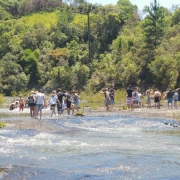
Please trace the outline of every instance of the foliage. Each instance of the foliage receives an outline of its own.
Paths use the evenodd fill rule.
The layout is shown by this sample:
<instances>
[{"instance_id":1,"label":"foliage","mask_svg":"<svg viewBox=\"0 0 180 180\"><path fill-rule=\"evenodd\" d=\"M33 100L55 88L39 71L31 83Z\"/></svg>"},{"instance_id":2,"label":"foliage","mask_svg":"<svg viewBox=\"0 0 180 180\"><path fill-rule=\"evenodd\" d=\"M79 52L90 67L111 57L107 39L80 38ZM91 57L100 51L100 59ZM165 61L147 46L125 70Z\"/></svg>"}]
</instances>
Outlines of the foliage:
<instances>
[{"instance_id":1,"label":"foliage","mask_svg":"<svg viewBox=\"0 0 180 180\"><path fill-rule=\"evenodd\" d=\"M6 126L5 122L0 122L0 128L6 127Z\"/></svg>"},{"instance_id":2,"label":"foliage","mask_svg":"<svg viewBox=\"0 0 180 180\"><path fill-rule=\"evenodd\" d=\"M144 9L144 15L142 19L139 18L137 6L133 5L129 0L119 0L116 5L106 5L106 6L90 4L82 0L72 0L69 5L58 0L44 0L40 1L30 0L0 0L0 84L0 93L7 95L25 93L30 89L44 88L45 91L49 92L53 89L60 87L69 91L73 89L80 91L92 92L91 96L95 96L96 92L113 83L117 89L124 89L128 84L137 85L143 89L156 86L162 91L166 90L170 86L174 88L180 86L180 39L179 8L176 7L174 12L160 6L156 0ZM98 94L102 99L104 97Z\"/></svg>"},{"instance_id":3,"label":"foliage","mask_svg":"<svg viewBox=\"0 0 180 180\"><path fill-rule=\"evenodd\" d=\"M0 106L2 106L6 101L6 99L5 99L3 94L0 94Z\"/></svg>"}]
</instances>

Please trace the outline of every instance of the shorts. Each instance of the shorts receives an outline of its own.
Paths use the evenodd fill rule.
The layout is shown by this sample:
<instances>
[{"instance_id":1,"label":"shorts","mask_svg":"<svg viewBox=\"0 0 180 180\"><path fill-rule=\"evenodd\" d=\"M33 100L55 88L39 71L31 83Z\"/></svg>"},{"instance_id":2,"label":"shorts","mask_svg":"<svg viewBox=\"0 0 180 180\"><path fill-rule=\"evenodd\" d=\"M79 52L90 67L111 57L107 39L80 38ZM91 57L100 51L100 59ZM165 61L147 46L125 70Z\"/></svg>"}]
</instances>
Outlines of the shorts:
<instances>
[{"instance_id":1,"label":"shorts","mask_svg":"<svg viewBox=\"0 0 180 180\"><path fill-rule=\"evenodd\" d=\"M72 101L68 100L66 101L67 107L67 108L71 108L71 102Z\"/></svg>"},{"instance_id":2,"label":"shorts","mask_svg":"<svg viewBox=\"0 0 180 180\"><path fill-rule=\"evenodd\" d=\"M155 97L154 100L155 104L156 103L160 101L159 97Z\"/></svg>"},{"instance_id":3,"label":"shorts","mask_svg":"<svg viewBox=\"0 0 180 180\"><path fill-rule=\"evenodd\" d=\"M133 98L131 97L127 97L126 102L128 104L133 104Z\"/></svg>"},{"instance_id":4,"label":"shorts","mask_svg":"<svg viewBox=\"0 0 180 180\"><path fill-rule=\"evenodd\" d=\"M36 106L36 103L29 103L29 106Z\"/></svg>"},{"instance_id":5,"label":"shorts","mask_svg":"<svg viewBox=\"0 0 180 180\"><path fill-rule=\"evenodd\" d=\"M111 97L111 103L114 104L115 104L114 98Z\"/></svg>"},{"instance_id":6,"label":"shorts","mask_svg":"<svg viewBox=\"0 0 180 180\"><path fill-rule=\"evenodd\" d=\"M111 100L110 99L106 99L105 102L105 106L109 106L111 104Z\"/></svg>"},{"instance_id":7,"label":"shorts","mask_svg":"<svg viewBox=\"0 0 180 180\"><path fill-rule=\"evenodd\" d=\"M41 104L36 104L36 107L38 112L41 111L42 111L42 109L43 105Z\"/></svg>"},{"instance_id":8,"label":"shorts","mask_svg":"<svg viewBox=\"0 0 180 180\"><path fill-rule=\"evenodd\" d=\"M168 98L168 104L170 104L171 103L172 105L173 99L174 98Z\"/></svg>"},{"instance_id":9,"label":"shorts","mask_svg":"<svg viewBox=\"0 0 180 180\"><path fill-rule=\"evenodd\" d=\"M138 100L133 100L133 104L138 104Z\"/></svg>"}]
</instances>

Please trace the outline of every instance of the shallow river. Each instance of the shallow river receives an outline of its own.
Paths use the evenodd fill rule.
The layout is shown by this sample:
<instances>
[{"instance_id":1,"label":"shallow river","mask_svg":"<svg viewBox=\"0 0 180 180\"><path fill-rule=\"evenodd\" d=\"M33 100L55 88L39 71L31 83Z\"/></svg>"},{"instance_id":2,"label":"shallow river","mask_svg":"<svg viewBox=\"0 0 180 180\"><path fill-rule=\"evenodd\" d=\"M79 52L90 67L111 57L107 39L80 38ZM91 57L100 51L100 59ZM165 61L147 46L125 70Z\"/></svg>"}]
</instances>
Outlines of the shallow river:
<instances>
[{"instance_id":1,"label":"shallow river","mask_svg":"<svg viewBox=\"0 0 180 180\"><path fill-rule=\"evenodd\" d=\"M34 180L54 180L58 179L67 180L120 180L134 180L138 179L149 180L176 180L180 179L180 128L174 127L163 123L170 123L177 124L176 120L154 119L146 118L146 119L127 116L111 116L105 117L85 117L70 117L59 120L55 118L51 119L45 116L44 120L63 128L63 131L52 133L40 132L29 130L24 130L0 129L0 179L17 180L23 179Z\"/></svg>"}]
</instances>

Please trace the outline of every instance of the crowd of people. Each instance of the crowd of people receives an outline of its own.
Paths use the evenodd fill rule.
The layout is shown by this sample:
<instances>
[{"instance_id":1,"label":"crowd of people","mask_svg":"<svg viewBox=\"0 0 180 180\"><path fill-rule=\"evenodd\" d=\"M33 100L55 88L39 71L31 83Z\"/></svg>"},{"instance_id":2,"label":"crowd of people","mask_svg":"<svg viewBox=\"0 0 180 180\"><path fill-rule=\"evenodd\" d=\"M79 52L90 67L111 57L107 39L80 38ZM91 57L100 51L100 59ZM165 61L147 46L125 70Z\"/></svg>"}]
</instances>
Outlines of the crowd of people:
<instances>
[{"instance_id":1,"label":"crowd of people","mask_svg":"<svg viewBox=\"0 0 180 180\"><path fill-rule=\"evenodd\" d=\"M30 114L31 118L36 118L36 119L40 118L41 120L42 116L42 109L47 107L50 106L51 114L50 116L52 117L58 115L56 116L61 116L66 109L68 115L70 115L71 112L73 115L75 110L79 111L79 105L80 101L79 97L78 92L73 90L70 95L70 93L69 93L65 90L62 92L61 88L58 88L58 90L53 90L50 96L51 97L46 98L44 93L43 93L41 88L38 92L32 91L31 91L27 99L28 100L24 100L22 96L20 94L19 99L16 103L11 103L9 109L12 110L15 108L19 107L19 111L23 111L23 110L27 103L30 110Z\"/></svg>"},{"instance_id":2,"label":"crowd of people","mask_svg":"<svg viewBox=\"0 0 180 180\"><path fill-rule=\"evenodd\" d=\"M157 88L154 90L146 90L145 94L146 100L147 108L151 108L152 104L152 101L154 101L154 105L155 109L160 109L161 105L160 103L162 99L167 98L168 110L169 108L173 109L173 104L175 109L177 109L178 105L178 97L179 99L178 91L180 88L174 89L176 90L168 89L170 90L163 93L161 93ZM138 92L136 86L134 89L129 85L126 91L126 101L128 108L128 110L133 110L135 106L141 107L141 98L142 94Z\"/></svg>"},{"instance_id":3,"label":"crowd of people","mask_svg":"<svg viewBox=\"0 0 180 180\"><path fill-rule=\"evenodd\" d=\"M178 106L178 100L179 94L178 96L178 91L180 88L178 88L174 90L168 89L170 90L163 93L161 93L158 89L150 90L146 90L146 91L143 95L140 91L139 92L137 87L132 88L132 87L133 86L129 85L125 92L125 102L127 105L127 109L130 110L134 110L134 108L140 108L142 105L142 100L141 102L142 97L146 99L145 100L147 108L151 108L152 107L152 103L155 108L156 109L160 109L161 105L160 103L162 99L163 99L167 98L168 110L169 108L173 109L173 106L176 110ZM104 94L105 100L104 99L104 104L106 108L106 111L109 111L114 106L115 100L114 102L115 96L115 90L113 85L111 85L110 88L106 88L99 92L100 93Z\"/></svg>"},{"instance_id":4,"label":"crowd of people","mask_svg":"<svg viewBox=\"0 0 180 180\"><path fill-rule=\"evenodd\" d=\"M62 91L60 87L56 90L53 90L49 98L46 98L41 88L38 92L31 91L31 92L28 97L25 101L21 95L19 96L19 100L14 102L10 104L9 109L12 110L15 108L19 107L19 111L23 111L24 107L28 106L30 109L30 116L33 118L38 118L38 116L41 120L42 114L42 109L48 107L49 104L51 112L51 117L56 116L56 115L60 117L66 109L67 115L74 114L74 110L79 111L79 105L80 101L78 92L73 90L71 93L68 93L67 90ZM133 109L138 107L139 108L142 106L141 97L145 98L147 108L151 108L152 106L152 102L154 102L153 105L155 108L160 109L161 105L160 103L162 99L167 98L168 109L177 109L178 107L178 103L177 103L179 98L178 91L180 88L174 90L170 89L162 94L158 89L152 90L148 90L143 94L137 90L139 89L135 87L133 89L130 84L125 92L125 101L127 105L127 109L132 111ZM115 92L114 85L111 85L110 88L106 88L99 92L99 93L104 94L105 100L104 99L104 104L106 108L106 111L110 111L113 107L115 103Z\"/></svg>"}]
</instances>

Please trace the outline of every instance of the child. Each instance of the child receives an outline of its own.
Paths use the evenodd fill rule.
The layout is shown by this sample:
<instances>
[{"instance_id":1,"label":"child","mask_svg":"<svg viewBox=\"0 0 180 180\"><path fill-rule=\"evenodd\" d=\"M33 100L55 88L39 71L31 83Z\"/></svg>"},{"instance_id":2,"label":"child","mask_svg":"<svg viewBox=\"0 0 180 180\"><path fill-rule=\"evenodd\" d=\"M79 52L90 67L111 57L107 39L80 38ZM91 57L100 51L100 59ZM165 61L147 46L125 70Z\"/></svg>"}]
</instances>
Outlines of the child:
<instances>
[{"instance_id":1,"label":"child","mask_svg":"<svg viewBox=\"0 0 180 180\"><path fill-rule=\"evenodd\" d=\"M19 111L23 110L21 111L23 111L24 107L24 103L25 105L24 100L20 94L19 99Z\"/></svg>"},{"instance_id":2,"label":"child","mask_svg":"<svg viewBox=\"0 0 180 180\"><path fill-rule=\"evenodd\" d=\"M147 108L151 108L151 95L149 90L146 91L147 103Z\"/></svg>"},{"instance_id":3,"label":"child","mask_svg":"<svg viewBox=\"0 0 180 180\"><path fill-rule=\"evenodd\" d=\"M49 99L50 109L52 110L51 115L52 118L54 113L55 117L56 115L55 106L58 98L57 97L56 92L57 91L53 90L51 95Z\"/></svg>"}]
</instances>

